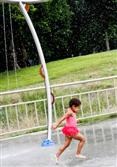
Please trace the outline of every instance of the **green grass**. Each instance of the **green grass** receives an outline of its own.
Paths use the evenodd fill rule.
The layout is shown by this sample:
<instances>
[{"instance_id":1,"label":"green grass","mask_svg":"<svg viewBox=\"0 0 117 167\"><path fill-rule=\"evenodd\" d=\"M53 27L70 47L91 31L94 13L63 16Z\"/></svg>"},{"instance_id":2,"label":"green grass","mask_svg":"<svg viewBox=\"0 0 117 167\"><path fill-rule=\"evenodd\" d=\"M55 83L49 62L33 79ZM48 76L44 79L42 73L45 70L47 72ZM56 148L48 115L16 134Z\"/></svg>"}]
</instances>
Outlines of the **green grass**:
<instances>
[{"instance_id":1,"label":"green grass","mask_svg":"<svg viewBox=\"0 0 117 167\"><path fill-rule=\"evenodd\" d=\"M51 84L61 83L63 82L67 82L90 79L91 78L96 78L114 75L117 75L117 50L113 50L115 51L102 52L102 53L93 54L86 56L84 56L69 58L62 60L47 63L48 73L49 73L49 77ZM2 73L0 73L0 90L3 91L12 89L21 88L39 85L43 84L43 80L38 71L39 71L40 66L35 66L26 68L18 70L17 69L16 75L14 71L10 71L8 77L6 72ZM8 85L8 81L9 79L9 83Z\"/></svg>"},{"instance_id":2,"label":"green grass","mask_svg":"<svg viewBox=\"0 0 117 167\"><path fill-rule=\"evenodd\" d=\"M117 50L114 51L104 52L90 55L71 58L66 59L47 63L47 66L49 74L50 83L55 84L68 82L84 80L97 78L115 75L117 75ZM3 91L19 88L35 87L43 84L44 83L42 78L39 74L39 70L40 66L35 66L18 70L17 71L16 75L13 70L9 72L9 76L8 78L6 72L0 74L0 90ZM40 91L28 92L18 94L14 94L5 96L0 96L0 105L15 103L26 101L41 99L45 98L46 94L44 89ZM103 81L98 84L95 83L82 85L80 86L76 86L70 89L66 88L60 89L54 89L54 95L57 96L61 95L70 94L69 90L73 93L85 92L89 90L95 90L102 88L113 87L113 81ZM35 118L34 111L35 109L33 103L27 106L29 116L29 120L27 120L25 110L25 106L21 105L18 108L18 114L20 122L20 127L26 127L35 125L35 120L32 119ZM16 115L14 107L8 107L7 110L10 121L11 128L16 128ZM43 104L39 103L37 105L37 109L39 117L39 122L43 125L46 120L43 112L44 108ZM93 114L99 113L99 108L97 102L97 96L95 92L91 95ZM99 94L100 98L100 106L102 113L107 107L107 102L105 96L105 92L102 92ZM82 95L83 107L83 111L85 111L86 117L90 112L88 101L88 95ZM103 116L99 117L81 120L80 122L84 124L89 122L93 123L95 121L100 121L111 118L110 116ZM108 91L108 95L110 107L114 108L116 104L115 100L114 91ZM56 101L56 107L57 117L59 117L63 114L61 102L58 98ZM7 127L6 124L5 108L1 108L0 117L4 127L4 129ZM69 97L64 99L65 108L68 105ZM7 84L9 79L9 85ZM34 132L32 130L28 132ZM37 130L42 130L41 128ZM115 115L112 116L115 117Z\"/></svg>"}]
</instances>

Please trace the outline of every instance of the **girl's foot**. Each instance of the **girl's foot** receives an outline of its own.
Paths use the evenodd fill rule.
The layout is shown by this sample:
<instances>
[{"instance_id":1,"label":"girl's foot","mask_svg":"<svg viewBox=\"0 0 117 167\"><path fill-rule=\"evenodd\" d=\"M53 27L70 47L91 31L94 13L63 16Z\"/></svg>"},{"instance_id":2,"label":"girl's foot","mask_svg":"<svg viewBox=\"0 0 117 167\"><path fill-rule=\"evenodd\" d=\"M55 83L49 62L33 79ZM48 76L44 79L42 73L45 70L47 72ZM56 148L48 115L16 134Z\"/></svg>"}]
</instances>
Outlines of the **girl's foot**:
<instances>
[{"instance_id":1,"label":"girl's foot","mask_svg":"<svg viewBox=\"0 0 117 167\"><path fill-rule=\"evenodd\" d=\"M85 156L81 154L76 154L76 158L86 159L86 156Z\"/></svg>"},{"instance_id":2,"label":"girl's foot","mask_svg":"<svg viewBox=\"0 0 117 167\"><path fill-rule=\"evenodd\" d=\"M55 153L55 158L56 164L59 164L59 156L58 158L56 154Z\"/></svg>"}]
</instances>

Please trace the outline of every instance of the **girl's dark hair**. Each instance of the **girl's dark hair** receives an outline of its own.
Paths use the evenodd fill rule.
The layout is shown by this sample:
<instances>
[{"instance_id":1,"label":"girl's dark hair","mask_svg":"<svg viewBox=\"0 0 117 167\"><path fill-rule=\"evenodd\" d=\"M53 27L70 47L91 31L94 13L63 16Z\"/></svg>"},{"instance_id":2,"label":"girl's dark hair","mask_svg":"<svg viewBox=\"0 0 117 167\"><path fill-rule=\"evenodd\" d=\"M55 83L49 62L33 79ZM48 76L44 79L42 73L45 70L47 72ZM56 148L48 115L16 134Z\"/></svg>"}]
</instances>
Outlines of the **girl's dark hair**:
<instances>
[{"instance_id":1,"label":"girl's dark hair","mask_svg":"<svg viewBox=\"0 0 117 167\"><path fill-rule=\"evenodd\" d=\"M74 105L76 107L81 105L81 101L80 100L76 98L72 98L69 102L69 107L72 107Z\"/></svg>"}]
</instances>

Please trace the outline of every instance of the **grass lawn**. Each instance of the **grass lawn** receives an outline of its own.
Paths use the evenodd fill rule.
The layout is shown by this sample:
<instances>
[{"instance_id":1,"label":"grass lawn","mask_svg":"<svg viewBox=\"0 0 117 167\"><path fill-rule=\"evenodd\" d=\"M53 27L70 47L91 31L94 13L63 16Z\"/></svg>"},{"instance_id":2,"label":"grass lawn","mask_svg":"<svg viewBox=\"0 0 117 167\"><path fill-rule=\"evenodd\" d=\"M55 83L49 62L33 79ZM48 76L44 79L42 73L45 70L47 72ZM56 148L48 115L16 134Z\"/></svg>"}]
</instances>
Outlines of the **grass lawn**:
<instances>
[{"instance_id":1,"label":"grass lawn","mask_svg":"<svg viewBox=\"0 0 117 167\"><path fill-rule=\"evenodd\" d=\"M74 57L48 63L47 64L50 82L51 84L66 83L68 82L84 80L98 78L110 76L117 75L117 50L113 50L115 51L111 51L94 54L89 55L85 56ZM43 85L43 78L39 75L39 71L40 65L35 66L17 70L17 72L11 71L7 74L6 72L0 74L0 90L3 91L19 88L35 87L36 86ZM8 117L10 121L10 126L15 130L17 129L17 125L16 110L18 113L18 117L20 121L20 126L25 128L34 126L36 124L35 119L35 107L34 103L26 104L19 105L16 109L14 106L5 108L3 107L1 108L0 117L0 122L2 122L4 132L7 130L7 125L6 112L8 113ZM97 93L90 94L92 111L93 114L99 114L100 109L103 114L108 108L109 103L109 110L114 110L116 106L115 93L114 91L110 91L106 92L100 92L98 95L100 98L100 108L99 110L99 105L97 100ZM46 98L45 90L41 90L39 91L34 91L23 93L6 95L0 96L0 106L7 104L12 104ZM72 93L74 92L78 94L80 92L86 92L90 90L95 90L102 88L110 88L114 86L111 80L109 81L104 81L98 84L94 83L90 84L85 84L85 86L76 86L72 88ZM45 121L46 121L44 113L44 107L43 103L36 103L36 107L39 121L41 126L46 124ZM85 116L86 116L90 113L89 96L85 93L82 97L82 108L84 112ZM96 121L100 121L111 118L115 118L117 115L113 113L113 115L102 116L88 119L83 119L79 122L84 123L92 123ZM56 114L58 118L63 114L63 108L61 99L56 99ZM56 97L60 95L66 95L70 94L71 86L70 89L66 88L53 90ZM30 131L23 132L26 133L42 130L42 128L37 128ZM64 99L64 105L68 104L69 96ZM107 102L106 93L108 93L108 105ZM28 116L27 118L26 112L28 112ZM11 135L19 135L20 133L16 134Z\"/></svg>"},{"instance_id":2,"label":"grass lawn","mask_svg":"<svg viewBox=\"0 0 117 167\"><path fill-rule=\"evenodd\" d=\"M67 82L85 80L93 78L105 77L108 76L117 75L117 50L113 50L115 51L111 51L94 54L89 55L70 58L65 59L47 63L47 67L49 75L50 83L53 84L63 83ZM30 87L39 85L43 84L43 80L38 71L39 71L40 65L36 66L24 68L16 71L16 74L14 71L10 71L7 76L7 72L1 73L0 74L0 91L4 91L19 88Z\"/></svg>"}]
</instances>

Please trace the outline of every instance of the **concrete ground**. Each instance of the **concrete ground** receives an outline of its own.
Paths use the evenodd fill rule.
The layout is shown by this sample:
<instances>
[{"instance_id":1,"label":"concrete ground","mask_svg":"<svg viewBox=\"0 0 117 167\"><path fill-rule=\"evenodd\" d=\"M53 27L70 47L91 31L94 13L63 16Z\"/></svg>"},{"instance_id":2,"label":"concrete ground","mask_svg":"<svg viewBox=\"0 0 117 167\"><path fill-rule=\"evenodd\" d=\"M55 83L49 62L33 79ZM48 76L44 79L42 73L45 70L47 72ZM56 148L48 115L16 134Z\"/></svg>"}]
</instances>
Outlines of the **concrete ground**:
<instances>
[{"instance_id":1,"label":"concrete ground","mask_svg":"<svg viewBox=\"0 0 117 167\"><path fill-rule=\"evenodd\" d=\"M78 141L73 141L69 148L65 151L61 157L60 162L57 166L64 167L117 167L117 122L116 118L111 120L105 121L103 122L90 125L80 126L81 132L86 136L87 140L87 142L83 151L83 154L87 156L87 160L81 160L77 158L75 158L75 153L77 146ZM55 153L58 148L64 141L63 135L58 131L54 133L52 138L55 143L55 145L51 147L41 147L42 140L43 141L46 137L45 133L44 135L38 133L32 134L31 134L13 139L1 141L1 154L0 159L1 163L1 167L55 167L56 165L55 161L54 156Z\"/></svg>"}]
</instances>

